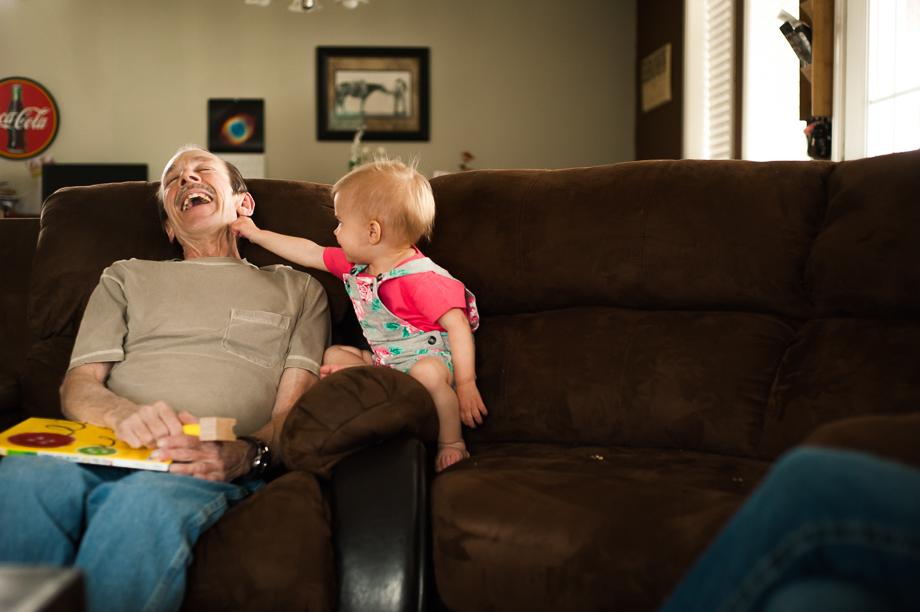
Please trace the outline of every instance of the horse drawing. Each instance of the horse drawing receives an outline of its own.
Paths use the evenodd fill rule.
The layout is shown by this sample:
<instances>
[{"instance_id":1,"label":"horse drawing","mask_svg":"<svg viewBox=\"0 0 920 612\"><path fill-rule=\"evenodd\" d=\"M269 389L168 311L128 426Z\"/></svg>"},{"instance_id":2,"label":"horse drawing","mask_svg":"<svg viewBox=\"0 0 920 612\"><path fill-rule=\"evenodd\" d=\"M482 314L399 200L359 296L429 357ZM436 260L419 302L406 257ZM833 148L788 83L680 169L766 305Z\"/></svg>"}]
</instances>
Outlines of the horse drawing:
<instances>
[{"instance_id":1,"label":"horse drawing","mask_svg":"<svg viewBox=\"0 0 920 612\"><path fill-rule=\"evenodd\" d=\"M338 83L335 88L335 101L337 112L345 115L345 98L350 97L357 98L360 102L359 111L360 115L365 115L365 104L368 97L375 92L379 92L392 96L394 100L394 115L407 115L407 105L405 97L408 86L404 79L397 79L392 90L379 83L369 83L363 80Z\"/></svg>"}]
</instances>

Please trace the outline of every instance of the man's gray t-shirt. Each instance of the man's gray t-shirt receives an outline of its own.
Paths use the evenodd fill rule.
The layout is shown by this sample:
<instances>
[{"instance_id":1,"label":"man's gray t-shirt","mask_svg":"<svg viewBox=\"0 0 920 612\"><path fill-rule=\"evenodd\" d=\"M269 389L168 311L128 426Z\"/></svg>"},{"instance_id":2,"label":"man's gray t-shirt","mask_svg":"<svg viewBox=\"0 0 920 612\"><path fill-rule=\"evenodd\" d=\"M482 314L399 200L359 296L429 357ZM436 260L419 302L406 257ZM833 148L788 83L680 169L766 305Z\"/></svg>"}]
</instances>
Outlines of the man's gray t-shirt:
<instances>
[{"instance_id":1,"label":"man's gray t-shirt","mask_svg":"<svg viewBox=\"0 0 920 612\"><path fill-rule=\"evenodd\" d=\"M255 267L244 260L232 258L201 258L182 261L120 260L105 270L88 304L73 350L70 368L93 362L115 362L105 386L112 392L141 405L163 400L177 412L184 410L196 416L216 416L237 418L235 433L246 436L269 422L281 374L286 367L302 368L318 376L323 353L329 343L330 327L327 299L321 285L312 277L286 266Z\"/></svg>"}]
</instances>

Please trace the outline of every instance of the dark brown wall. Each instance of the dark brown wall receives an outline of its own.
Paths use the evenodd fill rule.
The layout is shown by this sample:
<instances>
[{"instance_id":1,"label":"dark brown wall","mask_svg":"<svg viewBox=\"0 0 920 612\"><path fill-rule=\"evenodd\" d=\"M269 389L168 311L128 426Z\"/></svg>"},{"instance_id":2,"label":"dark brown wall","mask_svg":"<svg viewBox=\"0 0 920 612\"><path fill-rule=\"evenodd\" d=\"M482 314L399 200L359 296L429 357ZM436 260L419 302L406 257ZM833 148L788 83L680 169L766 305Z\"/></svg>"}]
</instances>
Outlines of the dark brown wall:
<instances>
[{"instance_id":1,"label":"dark brown wall","mask_svg":"<svg viewBox=\"0 0 920 612\"><path fill-rule=\"evenodd\" d=\"M637 61L635 77L637 97L636 140L636 160L659 159L680 159L682 154L683 83L684 77L683 59L684 51L684 0L639 0L637 20ZM646 113L642 111L641 96L640 67L642 58L668 43L672 45L672 64L671 101Z\"/></svg>"}]
</instances>

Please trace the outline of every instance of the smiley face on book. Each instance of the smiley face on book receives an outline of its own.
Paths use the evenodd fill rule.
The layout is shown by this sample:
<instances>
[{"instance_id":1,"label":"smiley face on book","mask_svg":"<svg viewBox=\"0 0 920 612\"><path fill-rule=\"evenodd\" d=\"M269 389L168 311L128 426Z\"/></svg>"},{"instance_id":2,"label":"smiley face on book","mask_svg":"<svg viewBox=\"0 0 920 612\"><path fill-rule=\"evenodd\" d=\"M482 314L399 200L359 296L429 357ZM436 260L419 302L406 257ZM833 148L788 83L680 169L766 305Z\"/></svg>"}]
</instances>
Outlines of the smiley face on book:
<instances>
[{"instance_id":1,"label":"smiley face on book","mask_svg":"<svg viewBox=\"0 0 920 612\"><path fill-rule=\"evenodd\" d=\"M25 432L8 437L10 443L20 446L36 448L54 448L66 446L73 444L76 440L74 437L61 434L42 432Z\"/></svg>"},{"instance_id":2,"label":"smiley face on book","mask_svg":"<svg viewBox=\"0 0 920 612\"><path fill-rule=\"evenodd\" d=\"M100 446L90 446L88 447L77 448L76 452L86 455L95 456L102 456L113 455L119 452L115 449L110 447Z\"/></svg>"}]
</instances>

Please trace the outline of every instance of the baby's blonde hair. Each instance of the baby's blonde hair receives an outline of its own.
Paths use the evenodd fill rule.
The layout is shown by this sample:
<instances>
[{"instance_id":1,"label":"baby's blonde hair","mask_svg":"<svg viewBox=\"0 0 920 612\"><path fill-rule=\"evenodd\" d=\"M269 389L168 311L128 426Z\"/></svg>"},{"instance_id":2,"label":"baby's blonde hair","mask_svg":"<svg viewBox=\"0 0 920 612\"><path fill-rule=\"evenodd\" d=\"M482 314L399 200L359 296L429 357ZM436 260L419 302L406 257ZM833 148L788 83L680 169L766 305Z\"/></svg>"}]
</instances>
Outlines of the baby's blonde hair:
<instances>
[{"instance_id":1,"label":"baby's blonde hair","mask_svg":"<svg viewBox=\"0 0 920 612\"><path fill-rule=\"evenodd\" d=\"M375 220L399 242L414 244L422 237L430 238L435 218L435 202L429 182L416 168L417 161L413 160L407 165L398 160L379 159L358 166L334 185L332 195L348 191L357 209L362 212L367 220Z\"/></svg>"}]
</instances>

